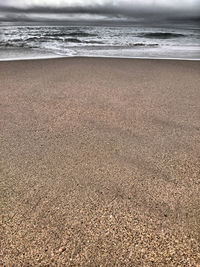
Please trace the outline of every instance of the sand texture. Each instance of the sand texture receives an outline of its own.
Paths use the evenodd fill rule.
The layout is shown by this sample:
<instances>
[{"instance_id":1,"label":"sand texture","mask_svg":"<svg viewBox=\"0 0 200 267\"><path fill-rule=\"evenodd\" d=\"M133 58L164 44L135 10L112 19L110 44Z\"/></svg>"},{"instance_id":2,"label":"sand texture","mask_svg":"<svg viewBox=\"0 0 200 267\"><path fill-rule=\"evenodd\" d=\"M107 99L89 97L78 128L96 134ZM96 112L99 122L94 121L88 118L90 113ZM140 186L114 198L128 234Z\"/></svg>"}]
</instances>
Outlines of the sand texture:
<instances>
[{"instance_id":1,"label":"sand texture","mask_svg":"<svg viewBox=\"0 0 200 267\"><path fill-rule=\"evenodd\" d=\"M0 234L0 266L148 266L200 266L200 104L200 62L184 61L156 60L69 58L59 59L7 62L0 62Z\"/></svg>"}]
</instances>

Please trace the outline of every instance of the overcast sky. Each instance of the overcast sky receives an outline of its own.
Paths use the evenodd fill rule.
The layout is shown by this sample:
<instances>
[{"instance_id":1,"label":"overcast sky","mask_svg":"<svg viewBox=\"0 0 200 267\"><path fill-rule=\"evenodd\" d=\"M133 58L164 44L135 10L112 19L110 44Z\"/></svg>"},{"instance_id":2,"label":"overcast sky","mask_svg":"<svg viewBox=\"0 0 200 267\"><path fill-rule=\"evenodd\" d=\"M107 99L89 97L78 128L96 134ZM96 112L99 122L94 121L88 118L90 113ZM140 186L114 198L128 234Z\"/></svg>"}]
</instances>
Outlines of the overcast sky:
<instances>
[{"instance_id":1,"label":"overcast sky","mask_svg":"<svg viewBox=\"0 0 200 267\"><path fill-rule=\"evenodd\" d=\"M102 20L111 19L123 19L146 18L151 18L184 17L198 17L200 13L200 0L0 0L0 20L3 21L38 20L63 20L72 19L76 20L87 19L98 19Z\"/></svg>"}]
</instances>

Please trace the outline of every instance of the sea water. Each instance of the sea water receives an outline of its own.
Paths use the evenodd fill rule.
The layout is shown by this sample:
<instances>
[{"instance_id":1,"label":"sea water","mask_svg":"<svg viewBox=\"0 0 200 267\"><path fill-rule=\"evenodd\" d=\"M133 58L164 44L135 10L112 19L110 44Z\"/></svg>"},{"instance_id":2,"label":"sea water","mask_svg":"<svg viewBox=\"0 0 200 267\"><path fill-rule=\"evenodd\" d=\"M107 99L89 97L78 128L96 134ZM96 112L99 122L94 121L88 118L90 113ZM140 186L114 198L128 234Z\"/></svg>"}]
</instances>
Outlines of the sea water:
<instances>
[{"instance_id":1,"label":"sea water","mask_svg":"<svg viewBox=\"0 0 200 267\"><path fill-rule=\"evenodd\" d=\"M19 26L13 25L0 25L0 60L35 58L67 57L80 56L103 57L149 58L165 58L188 59L200 59L200 27L193 25L183 25L179 26L169 25L163 27L157 26L128 25L110 26L90 26L46 25Z\"/></svg>"}]
</instances>

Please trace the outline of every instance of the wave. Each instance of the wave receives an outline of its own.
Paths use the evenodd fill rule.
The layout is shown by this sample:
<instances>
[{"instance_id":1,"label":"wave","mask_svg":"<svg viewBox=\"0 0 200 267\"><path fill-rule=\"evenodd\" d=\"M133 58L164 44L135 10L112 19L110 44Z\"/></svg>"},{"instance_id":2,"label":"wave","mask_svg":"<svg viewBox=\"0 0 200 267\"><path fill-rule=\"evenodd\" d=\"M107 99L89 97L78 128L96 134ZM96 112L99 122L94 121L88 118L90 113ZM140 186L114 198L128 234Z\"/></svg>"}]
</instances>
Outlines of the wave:
<instances>
[{"instance_id":1,"label":"wave","mask_svg":"<svg viewBox=\"0 0 200 267\"><path fill-rule=\"evenodd\" d=\"M149 44L143 43L142 43L130 43L129 42L128 47L156 47L160 45L156 43Z\"/></svg>"},{"instance_id":2,"label":"wave","mask_svg":"<svg viewBox=\"0 0 200 267\"><path fill-rule=\"evenodd\" d=\"M64 40L66 41L64 42L78 43L82 43L82 41L78 39L74 38L69 38Z\"/></svg>"},{"instance_id":3,"label":"wave","mask_svg":"<svg viewBox=\"0 0 200 267\"><path fill-rule=\"evenodd\" d=\"M23 41L18 39L4 42L0 42L0 47L5 47L32 48L38 48L40 47L40 43L47 42L48 44L48 40L43 38L28 38L24 40ZM101 41L89 40L81 40L77 38L66 38L64 41L64 42L69 43L79 44L94 45L101 45L106 44ZM156 43L129 43L124 46L118 45L110 45L110 48L115 48L120 47L118 48L139 47L157 47L160 45ZM54 39L58 41L61 39ZM108 47L107 44L106 47Z\"/></svg>"},{"instance_id":4,"label":"wave","mask_svg":"<svg viewBox=\"0 0 200 267\"><path fill-rule=\"evenodd\" d=\"M13 41L1 42L0 43L0 47L3 48L39 48L40 46L35 43L26 43L22 41L18 42L20 41L15 41L11 40Z\"/></svg>"},{"instance_id":5,"label":"wave","mask_svg":"<svg viewBox=\"0 0 200 267\"><path fill-rule=\"evenodd\" d=\"M88 41L84 41L84 43L91 44L104 44L104 43L100 41L95 41L92 40Z\"/></svg>"},{"instance_id":6,"label":"wave","mask_svg":"<svg viewBox=\"0 0 200 267\"><path fill-rule=\"evenodd\" d=\"M24 48L39 48L41 43L49 43L48 40L48 38L36 38L33 37L22 40L18 39L14 39L9 41L0 41L0 47L9 48L9 47ZM90 40L81 40L77 38L67 38L64 40L61 41L67 43L82 44L91 45L95 44L99 45L104 43L100 41ZM53 39L56 41L60 41L60 39L58 38Z\"/></svg>"},{"instance_id":7,"label":"wave","mask_svg":"<svg viewBox=\"0 0 200 267\"><path fill-rule=\"evenodd\" d=\"M164 32L151 32L149 33L144 33L139 35L139 37L153 38L162 39L177 38L181 37L185 37L185 35L184 34L172 33L167 32L163 33Z\"/></svg>"},{"instance_id":8,"label":"wave","mask_svg":"<svg viewBox=\"0 0 200 267\"><path fill-rule=\"evenodd\" d=\"M89 40L81 40L77 38L68 38L64 40L66 41L65 42L77 43L90 44L103 44L103 42L99 41L91 40L87 41Z\"/></svg>"},{"instance_id":9,"label":"wave","mask_svg":"<svg viewBox=\"0 0 200 267\"><path fill-rule=\"evenodd\" d=\"M22 43L11 42L3 43L5 42L0 42L0 47L8 48L11 47L23 48L28 47L26 44Z\"/></svg>"},{"instance_id":10,"label":"wave","mask_svg":"<svg viewBox=\"0 0 200 267\"><path fill-rule=\"evenodd\" d=\"M42 35L45 37L69 37L67 36L72 37L93 37L98 35L84 32L73 32L69 33L61 32L59 33L49 33Z\"/></svg>"},{"instance_id":11,"label":"wave","mask_svg":"<svg viewBox=\"0 0 200 267\"><path fill-rule=\"evenodd\" d=\"M32 42L37 41L42 41L45 39L38 37L28 37L30 38L26 38L25 41L32 41L30 42L34 41Z\"/></svg>"},{"instance_id":12,"label":"wave","mask_svg":"<svg viewBox=\"0 0 200 267\"><path fill-rule=\"evenodd\" d=\"M73 33L68 33L67 36L71 36L84 37L91 37L89 36L93 37L98 35L84 32L71 32Z\"/></svg>"}]
</instances>

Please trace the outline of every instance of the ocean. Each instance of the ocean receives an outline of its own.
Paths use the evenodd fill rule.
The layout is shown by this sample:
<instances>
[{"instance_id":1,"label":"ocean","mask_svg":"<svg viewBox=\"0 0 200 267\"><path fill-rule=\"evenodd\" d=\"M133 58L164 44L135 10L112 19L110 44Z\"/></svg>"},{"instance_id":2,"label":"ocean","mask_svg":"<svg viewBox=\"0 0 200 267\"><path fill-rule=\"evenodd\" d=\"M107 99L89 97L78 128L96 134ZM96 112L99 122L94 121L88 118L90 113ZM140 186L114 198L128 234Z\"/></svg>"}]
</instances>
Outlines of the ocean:
<instances>
[{"instance_id":1,"label":"ocean","mask_svg":"<svg viewBox=\"0 0 200 267\"><path fill-rule=\"evenodd\" d=\"M74 26L59 25L55 26L49 25L16 26L12 25L0 25L0 60L24 59L33 58L71 57L80 56L103 57L147 58L160 58L183 59L200 59L200 28L196 25L188 25L176 26L172 24L164 27L154 26L125 25L123 26Z\"/></svg>"}]
</instances>

